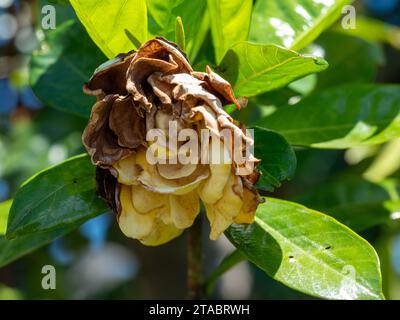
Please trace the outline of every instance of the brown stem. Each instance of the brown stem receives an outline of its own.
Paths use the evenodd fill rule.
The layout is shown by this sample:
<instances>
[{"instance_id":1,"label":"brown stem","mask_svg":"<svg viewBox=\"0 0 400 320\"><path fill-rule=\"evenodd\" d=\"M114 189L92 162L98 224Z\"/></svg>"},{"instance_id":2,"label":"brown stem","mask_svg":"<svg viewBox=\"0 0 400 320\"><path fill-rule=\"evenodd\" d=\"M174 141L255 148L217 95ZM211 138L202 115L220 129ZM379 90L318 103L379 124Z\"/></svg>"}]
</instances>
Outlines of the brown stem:
<instances>
[{"instance_id":1,"label":"brown stem","mask_svg":"<svg viewBox=\"0 0 400 320\"><path fill-rule=\"evenodd\" d=\"M194 300L198 299L202 299L203 295L202 280L202 243L201 239L202 233L202 214L199 214L191 228L189 228L188 233L188 246L187 250L188 266L187 283L188 295L188 299Z\"/></svg>"}]
</instances>

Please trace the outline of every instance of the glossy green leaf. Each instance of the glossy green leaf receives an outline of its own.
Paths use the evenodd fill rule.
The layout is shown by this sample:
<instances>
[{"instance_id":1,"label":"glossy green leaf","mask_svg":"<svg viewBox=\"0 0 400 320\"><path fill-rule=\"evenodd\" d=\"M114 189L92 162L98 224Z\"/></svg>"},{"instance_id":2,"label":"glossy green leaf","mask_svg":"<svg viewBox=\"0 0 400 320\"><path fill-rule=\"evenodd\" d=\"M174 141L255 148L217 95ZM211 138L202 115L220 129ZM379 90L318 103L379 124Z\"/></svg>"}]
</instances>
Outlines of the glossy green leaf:
<instances>
[{"instance_id":1,"label":"glossy green leaf","mask_svg":"<svg viewBox=\"0 0 400 320\"><path fill-rule=\"evenodd\" d=\"M228 49L238 42L247 40L250 24L253 1L251 0L208 0L208 10L210 14L212 35L215 51L216 61L219 63Z\"/></svg>"},{"instance_id":2,"label":"glossy green leaf","mask_svg":"<svg viewBox=\"0 0 400 320\"><path fill-rule=\"evenodd\" d=\"M79 19L85 27L88 33L93 40L108 58L113 58L121 53L125 53L136 48L127 34L128 33L134 37L139 43L143 43L148 40L147 29L147 9L145 0L111 1L83 0L70 0L71 3Z\"/></svg>"},{"instance_id":3,"label":"glossy green leaf","mask_svg":"<svg viewBox=\"0 0 400 320\"><path fill-rule=\"evenodd\" d=\"M251 41L267 44L278 44L294 50L300 50L317 38L320 33L329 27L337 20L341 13L344 6L352 2L352 0L323 0L319 1L309 0L280 0L278 1L257 1L253 11L252 20L249 37Z\"/></svg>"},{"instance_id":4,"label":"glossy green leaf","mask_svg":"<svg viewBox=\"0 0 400 320\"><path fill-rule=\"evenodd\" d=\"M257 167L257 169L261 174L257 187L267 190L272 191L276 188L281 186L282 181L292 178L295 172L296 166L296 156L292 148L282 136L273 131L263 129L258 127L254 127L254 151L255 157L261 159L261 163Z\"/></svg>"},{"instance_id":5,"label":"glossy green leaf","mask_svg":"<svg viewBox=\"0 0 400 320\"><path fill-rule=\"evenodd\" d=\"M9 240L5 238L6 226L12 202L12 200L8 200L0 204L0 268L35 250L61 236L66 234L71 231L72 231L73 227L62 228L51 232L23 236L16 239Z\"/></svg>"},{"instance_id":6,"label":"glossy green leaf","mask_svg":"<svg viewBox=\"0 0 400 320\"><path fill-rule=\"evenodd\" d=\"M95 45L88 36L84 29L76 22L70 20L58 26L56 30L52 30L45 33L45 38L41 43L41 49L32 55L30 67L30 82L35 94L39 97L41 101L47 105L69 113L85 117L89 116L91 107L95 102L95 98L85 95L82 90L83 84L88 81L97 66L107 59Z\"/></svg>"},{"instance_id":7,"label":"glossy green leaf","mask_svg":"<svg viewBox=\"0 0 400 320\"><path fill-rule=\"evenodd\" d=\"M5 236L0 236L0 267L4 266L39 248L72 231L76 226L71 227L67 227L58 229L53 231L36 234L32 234L24 236L19 237L15 239L8 240Z\"/></svg>"},{"instance_id":8,"label":"glossy green leaf","mask_svg":"<svg viewBox=\"0 0 400 320\"><path fill-rule=\"evenodd\" d=\"M379 66L384 63L384 54L380 45L368 42L358 38L334 32L327 32L319 37L316 43L321 46L325 54L324 57L329 63L330 67L325 72L318 74L318 83L317 90L324 88L335 86L339 84L352 83L364 83L373 82L377 74Z\"/></svg>"},{"instance_id":9,"label":"glossy green leaf","mask_svg":"<svg viewBox=\"0 0 400 320\"><path fill-rule=\"evenodd\" d=\"M260 205L256 215L255 222L251 225L232 225L225 233L231 242L251 261L273 278L294 289L313 296L330 299L383 299L380 269L378 257L374 250L367 242L352 231L332 218L321 213L297 204L277 199L267 198L265 203Z\"/></svg>"},{"instance_id":10,"label":"glossy green leaf","mask_svg":"<svg viewBox=\"0 0 400 320\"><path fill-rule=\"evenodd\" d=\"M234 85L235 94L243 96L253 96L282 87L297 79L312 73L323 71L329 66L325 59L302 55L275 45L265 45L253 44L246 42L241 42L232 47L225 55L220 65L224 77Z\"/></svg>"},{"instance_id":11,"label":"glossy green leaf","mask_svg":"<svg viewBox=\"0 0 400 320\"><path fill-rule=\"evenodd\" d=\"M209 18L206 9L208 3L204 0L147 0L149 20L149 31L151 36L162 36L170 40L175 39L175 25L177 16L181 17L185 33L185 37L186 47L185 51L191 60L194 60L206 36L209 26Z\"/></svg>"},{"instance_id":12,"label":"glossy green leaf","mask_svg":"<svg viewBox=\"0 0 400 320\"><path fill-rule=\"evenodd\" d=\"M256 124L260 126L274 130L283 135L290 144L318 148L342 149L360 145L364 143L375 143L371 139L389 126L400 113L400 86L394 85L352 85L334 88L306 97L295 105L282 107L270 116L262 118ZM394 136L386 135L387 140L399 134L393 129Z\"/></svg>"},{"instance_id":13,"label":"glossy green leaf","mask_svg":"<svg viewBox=\"0 0 400 320\"><path fill-rule=\"evenodd\" d=\"M218 279L225 273L235 266L239 263L246 260L246 258L239 250L235 250L230 254L223 259L216 269L214 269L212 273L207 279L205 282L204 288L207 296L208 295L209 296L212 292Z\"/></svg>"},{"instance_id":14,"label":"glossy green leaf","mask_svg":"<svg viewBox=\"0 0 400 320\"><path fill-rule=\"evenodd\" d=\"M316 209L332 216L352 229L356 231L361 231L370 227L389 221L391 212L385 208L385 202L389 200L389 195L384 188L376 184L367 181L359 177L342 177L323 185L319 185L296 197L293 200L302 204Z\"/></svg>"},{"instance_id":15,"label":"glossy green leaf","mask_svg":"<svg viewBox=\"0 0 400 320\"><path fill-rule=\"evenodd\" d=\"M7 230L7 237L12 238L19 236L36 233L51 231L62 227L77 226L86 220L102 213L108 210L106 205L103 201L99 199L96 193L95 169L87 155L81 155L69 159L62 163L42 171L37 174L25 182L15 196L10 212Z\"/></svg>"}]
</instances>

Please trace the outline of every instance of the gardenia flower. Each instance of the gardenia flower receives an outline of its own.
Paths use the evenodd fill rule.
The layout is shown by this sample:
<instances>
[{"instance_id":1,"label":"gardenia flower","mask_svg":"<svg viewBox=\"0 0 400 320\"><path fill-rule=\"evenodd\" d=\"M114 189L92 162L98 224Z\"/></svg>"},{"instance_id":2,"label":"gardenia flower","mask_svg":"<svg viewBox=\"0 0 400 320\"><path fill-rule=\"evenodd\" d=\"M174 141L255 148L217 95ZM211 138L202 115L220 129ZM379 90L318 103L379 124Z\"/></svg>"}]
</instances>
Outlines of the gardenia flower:
<instances>
[{"instance_id":1,"label":"gardenia flower","mask_svg":"<svg viewBox=\"0 0 400 320\"><path fill-rule=\"evenodd\" d=\"M254 168L259 161L250 154L244 162L239 161L253 142L251 136L246 135L246 130L231 118L223 109L224 105L235 104L239 109L245 100L235 98L230 84L207 67L205 73L193 71L185 55L176 45L161 38L155 38L142 45L138 51L121 55L98 68L89 82L85 84L83 91L98 98L92 109L90 119L83 134L83 143L97 168L97 180L100 195L105 199L116 214L120 228L126 236L137 239L146 245L158 245L168 242L181 234L183 230L191 226L200 211L200 200L204 205L211 228L210 239L216 239L233 223L252 223L256 209L261 200L254 187L259 175ZM203 139L196 140L191 136L193 132ZM185 162L176 159L190 159ZM176 140L176 145L170 144ZM235 147L238 141L242 143Z\"/></svg>"}]
</instances>

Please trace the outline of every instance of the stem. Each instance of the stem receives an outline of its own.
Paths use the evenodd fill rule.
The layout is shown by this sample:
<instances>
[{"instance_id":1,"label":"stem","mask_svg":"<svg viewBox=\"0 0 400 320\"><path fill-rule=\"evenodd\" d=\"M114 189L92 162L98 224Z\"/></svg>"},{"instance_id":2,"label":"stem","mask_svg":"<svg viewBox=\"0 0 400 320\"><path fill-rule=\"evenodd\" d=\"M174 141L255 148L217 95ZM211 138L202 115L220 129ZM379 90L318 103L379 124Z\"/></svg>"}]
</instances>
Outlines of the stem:
<instances>
[{"instance_id":1,"label":"stem","mask_svg":"<svg viewBox=\"0 0 400 320\"><path fill-rule=\"evenodd\" d=\"M189 228L188 233L188 246L187 250L188 264L187 283L188 295L188 299L194 300L198 299L202 299L203 295L202 280L202 243L201 239L202 233L202 216L203 215L199 214L191 228Z\"/></svg>"}]
</instances>

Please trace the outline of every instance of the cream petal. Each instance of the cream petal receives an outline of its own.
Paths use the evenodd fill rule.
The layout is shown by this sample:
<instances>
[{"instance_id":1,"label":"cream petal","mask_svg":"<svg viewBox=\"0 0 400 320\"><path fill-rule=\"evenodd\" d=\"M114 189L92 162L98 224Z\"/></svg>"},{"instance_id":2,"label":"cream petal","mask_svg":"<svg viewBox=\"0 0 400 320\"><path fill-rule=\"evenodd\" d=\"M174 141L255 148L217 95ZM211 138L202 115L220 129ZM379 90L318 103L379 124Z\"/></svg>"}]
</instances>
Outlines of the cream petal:
<instances>
[{"instance_id":1,"label":"cream petal","mask_svg":"<svg viewBox=\"0 0 400 320\"><path fill-rule=\"evenodd\" d=\"M210 151L209 161L210 163L210 176L207 180L203 182L199 189L199 193L201 200L205 203L209 204L213 204L217 201L222 198L227 183L231 174L231 163L228 149L224 145L222 142L216 143L216 138L212 139L209 149ZM225 163L221 163L222 161L216 162L217 158L222 160L226 159Z\"/></svg>"},{"instance_id":2,"label":"cream petal","mask_svg":"<svg viewBox=\"0 0 400 320\"><path fill-rule=\"evenodd\" d=\"M193 174L187 177L171 180L163 178L157 171L157 167L148 163L146 159L146 150L143 148L139 148L136 157L136 161L142 170L139 175L137 180L148 190L154 192L181 195L188 193L197 188L201 181L205 179L209 176L209 169L203 165L198 165Z\"/></svg>"},{"instance_id":3,"label":"cream petal","mask_svg":"<svg viewBox=\"0 0 400 320\"><path fill-rule=\"evenodd\" d=\"M235 217L240 213L243 203L241 197L234 192L233 187L236 182L235 180L239 178L231 174L228 183L226 184L222 198L218 200L215 204L209 204L205 203L206 213L209 220L211 228L210 237L211 240L216 240L233 222Z\"/></svg>"},{"instance_id":4,"label":"cream petal","mask_svg":"<svg viewBox=\"0 0 400 320\"><path fill-rule=\"evenodd\" d=\"M171 215L172 220L176 227L180 229L184 229L190 227L193 223L196 217L200 211L200 204L199 197L195 189L189 193L182 196L172 195L169 196L170 209Z\"/></svg>"},{"instance_id":5,"label":"cream petal","mask_svg":"<svg viewBox=\"0 0 400 320\"><path fill-rule=\"evenodd\" d=\"M215 116L215 114L209 107L205 106L197 106L193 108L192 109L192 114L193 114L190 120L192 121L196 121L203 120L204 122L205 127L209 129L214 135L218 137L220 136L219 131L219 126Z\"/></svg>"},{"instance_id":6,"label":"cream petal","mask_svg":"<svg viewBox=\"0 0 400 320\"><path fill-rule=\"evenodd\" d=\"M130 185L137 184L137 178L140 172L140 168L136 165L136 154L132 154L126 158L120 160L114 164L113 165L114 169L116 170L118 174L117 178L119 183L127 185Z\"/></svg>"},{"instance_id":7,"label":"cream petal","mask_svg":"<svg viewBox=\"0 0 400 320\"><path fill-rule=\"evenodd\" d=\"M140 185L136 186L131 187L132 198L132 202L134 207L139 213L144 214L148 213L153 210L162 208L162 207L166 208L168 205L168 196L163 194L147 191L143 186Z\"/></svg>"},{"instance_id":8,"label":"cream petal","mask_svg":"<svg viewBox=\"0 0 400 320\"><path fill-rule=\"evenodd\" d=\"M163 221L159 220L155 224L153 228L151 233L147 236L143 238L139 239L142 244L149 246L156 246L164 244L174 239L182 234L183 230L177 228L171 224L165 224Z\"/></svg>"},{"instance_id":9,"label":"cream petal","mask_svg":"<svg viewBox=\"0 0 400 320\"><path fill-rule=\"evenodd\" d=\"M179 164L157 164L157 169L159 173L163 178L168 179L178 179L182 178L187 177L194 173L198 165L196 164L187 164L183 165L178 163Z\"/></svg>"},{"instance_id":10,"label":"cream petal","mask_svg":"<svg viewBox=\"0 0 400 320\"><path fill-rule=\"evenodd\" d=\"M132 203L131 191L131 187L123 185L121 187L120 195L121 211L118 217L118 223L122 232L128 237L136 239L140 239L147 236L151 233L154 228L154 224L156 216L155 212L148 214L143 215L137 212Z\"/></svg>"}]
</instances>

